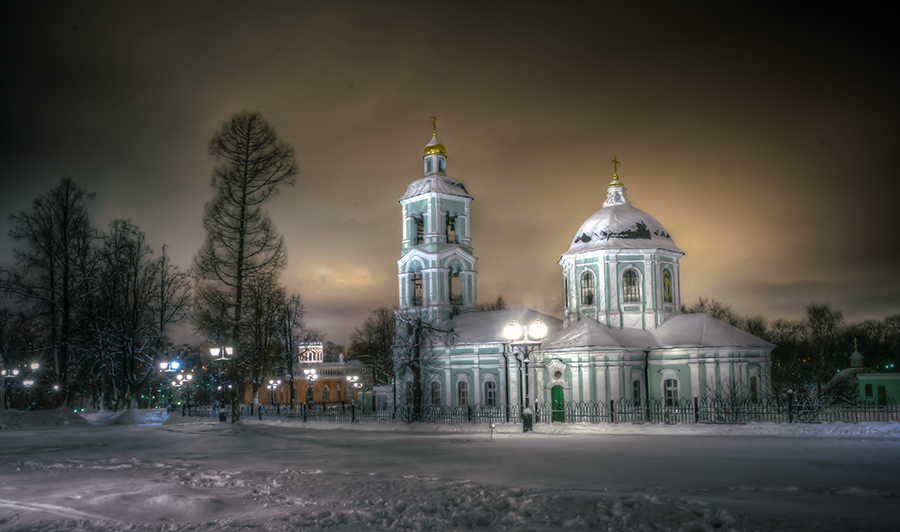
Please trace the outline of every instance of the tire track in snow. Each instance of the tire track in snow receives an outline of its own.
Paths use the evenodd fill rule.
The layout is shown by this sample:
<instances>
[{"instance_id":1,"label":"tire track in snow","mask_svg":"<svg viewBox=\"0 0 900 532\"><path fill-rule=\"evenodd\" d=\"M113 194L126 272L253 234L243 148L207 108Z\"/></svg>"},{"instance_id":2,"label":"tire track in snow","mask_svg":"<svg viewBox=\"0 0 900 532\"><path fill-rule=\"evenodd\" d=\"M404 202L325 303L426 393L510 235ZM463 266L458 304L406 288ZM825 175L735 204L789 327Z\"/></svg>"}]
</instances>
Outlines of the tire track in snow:
<instances>
[{"instance_id":1,"label":"tire track in snow","mask_svg":"<svg viewBox=\"0 0 900 532\"><path fill-rule=\"evenodd\" d=\"M108 517L89 513L62 506L43 503L32 503L2 499L0 499L0 507L5 507L17 510L24 510L54 514L55 515L66 518L75 518L97 520L108 522L118 522Z\"/></svg>"}]
</instances>

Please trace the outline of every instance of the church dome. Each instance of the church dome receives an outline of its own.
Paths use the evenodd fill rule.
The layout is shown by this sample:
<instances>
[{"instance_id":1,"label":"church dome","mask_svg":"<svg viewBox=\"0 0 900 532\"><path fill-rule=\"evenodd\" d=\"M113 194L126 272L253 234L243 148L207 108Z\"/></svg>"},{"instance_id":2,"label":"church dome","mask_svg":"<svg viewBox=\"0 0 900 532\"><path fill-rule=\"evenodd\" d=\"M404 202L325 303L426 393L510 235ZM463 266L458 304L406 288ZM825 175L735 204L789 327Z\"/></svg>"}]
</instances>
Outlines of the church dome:
<instances>
[{"instance_id":1,"label":"church dome","mask_svg":"<svg viewBox=\"0 0 900 532\"><path fill-rule=\"evenodd\" d=\"M625 195L625 188L616 174L607 191L607 198L602 208L585 221L576 233L567 254L582 253L597 250L632 249L651 249L658 248L683 254L682 250L675 244L671 236L661 223L645 212L634 207Z\"/></svg>"},{"instance_id":2,"label":"church dome","mask_svg":"<svg viewBox=\"0 0 900 532\"><path fill-rule=\"evenodd\" d=\"M424 156L433 155L442 155L446 156L445 148L440 142L437 138L435 134L431 140L426 146L424 150Z\"/></svg>"}]
</instances>

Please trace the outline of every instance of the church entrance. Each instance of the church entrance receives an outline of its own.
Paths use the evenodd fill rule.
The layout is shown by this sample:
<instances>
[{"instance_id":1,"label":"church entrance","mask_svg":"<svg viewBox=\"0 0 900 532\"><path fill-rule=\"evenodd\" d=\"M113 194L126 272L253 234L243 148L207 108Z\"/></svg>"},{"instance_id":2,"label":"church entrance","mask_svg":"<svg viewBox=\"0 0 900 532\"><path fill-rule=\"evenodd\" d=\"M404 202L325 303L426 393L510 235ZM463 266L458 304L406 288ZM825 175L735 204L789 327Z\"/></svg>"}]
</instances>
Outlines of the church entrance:
<instances>
[{"instance_id":1,"label":"church entrance","mask_svg":"<svg viewBox=\"0 0 900 532\"><path fill-rule=\"evenodd\" d=\"M558 385L551 388L551 418L553 422L565 422L565 411L564 390L562 386Z\"/></svg>"}]
</instances>

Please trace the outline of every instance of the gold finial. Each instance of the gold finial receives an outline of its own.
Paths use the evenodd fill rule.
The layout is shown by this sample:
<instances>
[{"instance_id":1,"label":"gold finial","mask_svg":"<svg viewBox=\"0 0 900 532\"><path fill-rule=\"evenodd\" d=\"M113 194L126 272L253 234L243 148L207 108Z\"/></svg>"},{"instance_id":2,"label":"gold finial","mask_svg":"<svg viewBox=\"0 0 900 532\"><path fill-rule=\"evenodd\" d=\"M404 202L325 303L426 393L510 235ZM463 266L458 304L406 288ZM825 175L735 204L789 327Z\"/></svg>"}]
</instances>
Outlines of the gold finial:
<instances>
[{"instance_id":1,"label":"gold finial","mask_svg":"<svg viewBox=\"0 0 900 532\"><path fill-rule=\"evenodd\" d=\"M610 161L614 163L614 176L617 176L617 166L621 163L617 160L617 156L615 154L613 158L613 159Z\"/></svg>"},{"instance_id":2,"label":"gold finial","mask_svg":"<svg viewBox=\"0 0 900 532\"><path fill-rule=\"evenodd\" d=\"M436 116L431 116L433 117L430 117L433 123L433 136L436 136L436 124L437 120L438 120Z\"/></svg>"},{"instance_id":3,"label":"gold finial","mask_svg":"<svg viewBox=\"0 0 900 532\"><path fill-rule=\"evenodd\" d=\"M857 337L854 337L853 341L854 345L854 351L858 351L858 341Z\"/></svg>"}]
</instances>

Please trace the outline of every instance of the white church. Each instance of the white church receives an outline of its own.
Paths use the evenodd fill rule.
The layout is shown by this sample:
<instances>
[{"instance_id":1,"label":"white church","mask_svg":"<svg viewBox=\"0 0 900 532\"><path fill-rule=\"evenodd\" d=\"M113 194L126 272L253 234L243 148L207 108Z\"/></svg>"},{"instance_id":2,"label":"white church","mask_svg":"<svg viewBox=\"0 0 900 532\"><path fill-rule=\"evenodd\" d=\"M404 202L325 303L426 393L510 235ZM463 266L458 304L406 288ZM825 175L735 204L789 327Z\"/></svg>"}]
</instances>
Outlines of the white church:
<instances>
[{"instance_id":1,"label":"white church","mask_svg":"<svg viewBox=\"0 0 900 532\"><path fill-rule=\"evenodd\" d=\"M401 257L398 261L399 291L398 319L415 313L454 333L447 340L432 345L422 357L422 387L426 403L441 406L512 406L520 409L537 404L553 405L554 420L562 420L561 405L574 403L606 403L625 400L636 406L654 401L673 406L696 397L726 397L741 393L754 402L767 390L772 344L705 314L681 314L680 259L684 254L667 231L655 218L633 206L615 170L599 210L588 217L575 233L568 250L559 258L565 305L563 320L528 309L482 311L476 302L476 260L474 256L470 204L473 199L461 181L447 175L447 153L435 133L424 152L424 177L412 182L401 198L403 229ZM504 334L511 322L518 326L512 341ZM410 375L398 375L399 381L409 383Z\"/></svg>"}]
</instances>

